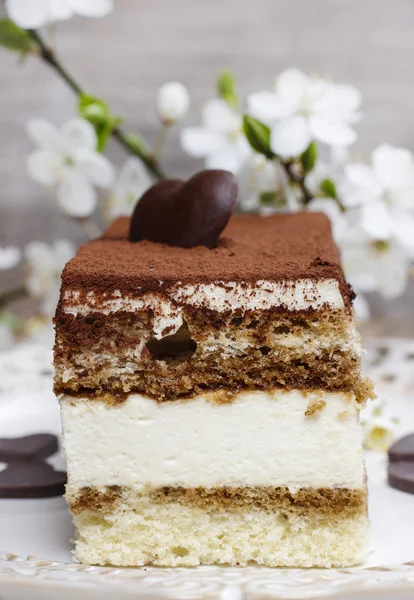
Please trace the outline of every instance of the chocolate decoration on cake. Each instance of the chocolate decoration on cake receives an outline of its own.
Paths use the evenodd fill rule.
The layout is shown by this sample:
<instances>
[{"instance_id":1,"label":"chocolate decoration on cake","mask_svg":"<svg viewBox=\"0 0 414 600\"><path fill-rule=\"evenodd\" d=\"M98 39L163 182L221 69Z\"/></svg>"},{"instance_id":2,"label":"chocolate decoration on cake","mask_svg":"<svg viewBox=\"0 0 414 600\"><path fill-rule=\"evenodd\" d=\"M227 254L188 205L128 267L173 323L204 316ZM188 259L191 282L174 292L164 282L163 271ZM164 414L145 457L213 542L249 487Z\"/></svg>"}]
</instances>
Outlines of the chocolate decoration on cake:
<instances>
[{"instance_id":1,"label":"chocolate decoration on cake","mask_svg":"<svg viewBox=\"0 0 414 600\"><path fill-rule=\"evenodd\" d=\"M9 463L30 461L38 459L47 458L58 451L58 441L56 435L45 433L39 433L21 437L11 438L0 438L0 462Z\"/></svg>"},{"instance_id":2,"label":"chocolate decoration on cake","mask_svg":"<svg viewBox=\"0 0 414 600\"><path fill-rule=\"evenodd\" d=\"M129 241L134 242L145 240L186 248L202 246L213 248L217 246L219 237L229 220L236 203L238 191L236 180L230 172L221 170L206 170L198 173L186 182L179 180L164 180L156 183L146 192L138 202L133 213L129 233Z\"/></svg>"},{"instance_id":3,"label":"chocolate decoration on cake","mask_svg":"<svg viewBox=\"0 0 414 600\"><path fill-rule=\"evenodd\" d=\"M391 487L407 493L414 494L414 434L410 434L402 438L393 444L388 451L389 460L388 475L388 482Z\"/></svg>"},{"instance_id":4,"label":"chocolate decoration on cake","mask_svg":"<svg viewBox=\"0 0 414 600\"><path fill-rule=\"evenodd\" d=\"M56 453L59 448L57 436L46 433L38 433L20 437L0 439L0 462L7 463L7 467L0 472L0 498L7 499L38 498L45 498L63 495L67 477L65 472L55 470L52 466L43 460Z\"/></svg>"},{"instance_id":5,"label":"chocolate decoration on cake","mask_svg":"<svg viewBox=\"0 0 414 600\"><path fill-rule=\"evenodd\" d=\"M26 463L12 464L0 472L0 498L7 499L36 498L45 498L63 495L66 482L66 472L57 471L50 465L44 462L24 462Z\"/></svg>"},{"instance_id":6,"label":"chocolate decoration on cake","mask_svg":"<svg viewBox=\"0 0 414 600\"><path fill-rule=\"evenodd\" d=\"M410 461L414 463L414 434L410 434L403 437L398 440L389 448L388 453L390 462L406 461Z\"/></svg>"}]
</instances>

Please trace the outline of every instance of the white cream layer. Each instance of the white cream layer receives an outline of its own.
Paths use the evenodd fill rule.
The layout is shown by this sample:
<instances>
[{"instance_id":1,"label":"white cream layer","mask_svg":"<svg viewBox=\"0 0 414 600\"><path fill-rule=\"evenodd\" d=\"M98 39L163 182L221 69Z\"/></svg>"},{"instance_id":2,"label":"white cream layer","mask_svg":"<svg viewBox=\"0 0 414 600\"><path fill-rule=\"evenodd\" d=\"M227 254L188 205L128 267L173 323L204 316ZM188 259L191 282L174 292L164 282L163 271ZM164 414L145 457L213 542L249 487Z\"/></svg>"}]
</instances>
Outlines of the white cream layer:
<instances>
[{"instance_id":1,"label":"white cream layer","mask_svg":"<svg viewBox=\"0 0 414 600\"><path fill-rule=\"evenodd\" d=\"M281 306L291 311L304 310L309 308L318 309L324 307L332 309L344 309L344 304L338 283L334 278L316 282L306 279L294 281L275 282L260 280L252 284L232 282L218 282L214 284L183 285L179 282L164 293L149 293L136 297L123 296L119 290L111 294L96 294L92 291L88 292L85 303L79 303L80 292L76 290L67 290L64 295L63 309L66 313L76 315L86 315L96 311L108 314L123 311L154 310L154 334L159 338L176 332L183 323L182 311L185 306L208 309L219 312L229 311L266 310Z\"/></svg>"},{"instance_id":2,"label":"white cream layer","mask_svg":"<svg viewBox=\"0 0 414 600\"><path fill-rule=\"evenodd\" d=\"M357 488L363 486L364 474L357 404L351 394L341 393L282 391L262 392L242 392L231 404L218 404L207 400L207 395L188 400L178 400L160 403L139 394L130 395L124 403L110 407L99 400L62 397L61 404L65 450L68 466L68 482L71 487L116 485L132 486L181 486L185 487L233 485L307 487L342 487ZM304 415L308 407L314 400L324 400L327 404L320 412L311 416Z\"/></svg>"}]
</instances>

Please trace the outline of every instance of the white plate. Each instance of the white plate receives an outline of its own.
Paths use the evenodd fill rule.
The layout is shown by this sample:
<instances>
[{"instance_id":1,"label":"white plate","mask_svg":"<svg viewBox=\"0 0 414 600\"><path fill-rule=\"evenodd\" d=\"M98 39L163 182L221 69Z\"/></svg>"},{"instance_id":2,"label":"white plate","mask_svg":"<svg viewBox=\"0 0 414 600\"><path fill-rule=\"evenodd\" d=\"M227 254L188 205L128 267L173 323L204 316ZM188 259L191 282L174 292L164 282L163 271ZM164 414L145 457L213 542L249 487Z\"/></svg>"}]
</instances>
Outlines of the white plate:
<instances>
[{"instance_id":1,"label":"white plate","mask_svg":"<svg viewBox=\"0 0 414 600\"><path fill-rule=\"evenodd\" d=\"M293 570L256 567L237 568L203 567L185 569L161 568L121 569L83 566L71 563L71 538L73 534L70 517L62 498L43 500L0 500L0 600L74 600L80 598L96 599L163 598L191 599L210 598L233 600L268 598L293 599L339 598L358 600L373 598L412 599L414 595L414 496L391 489L386 485L386 454L369 451L366 456L370 493L370 504L374 549L366 564L356 568L323 570ZM51 352L41 346L23 345L0 357L0 436L21 435L38 431L60 432L59 407L51 391ZM376 380L378 396L386 402L385 412L400 419L398 436L414 430L414 342L401 340L380 340L370 344L366 362L368 373ZM62 466L62 459L59 455L52 460L57 467Z\"/></svg>"}]
</instances>

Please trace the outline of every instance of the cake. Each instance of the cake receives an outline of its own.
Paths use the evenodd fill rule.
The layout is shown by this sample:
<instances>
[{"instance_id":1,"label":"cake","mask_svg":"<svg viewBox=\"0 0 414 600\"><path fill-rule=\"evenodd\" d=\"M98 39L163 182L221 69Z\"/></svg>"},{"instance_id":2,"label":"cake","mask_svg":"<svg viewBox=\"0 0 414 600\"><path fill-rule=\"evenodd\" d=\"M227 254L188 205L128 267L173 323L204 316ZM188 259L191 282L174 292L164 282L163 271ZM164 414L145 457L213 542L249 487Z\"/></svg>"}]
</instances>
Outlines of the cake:
<instances>
[{"instance_id":1,"label":"cake","mask_svg":"<svg viewBox=\"0 0 414 600\"><path fill-rule=\"evenodd\" d=\"M101 238L85 244L63 270L60 302L56 314L55 391L60 401L68 476L66 495L76 528L75 558L85 564L127 566L152 565L185 566L208 564L285 566L290 567L342 567L360 563L366 554L368 534L367 495L358 412L373 391L360 374L361 345L352 310L353 291L346 284L327 217L314 212L262 217L236 214L230 220L214 249L201 246L186 248L147 241L129 242L130 219L122 217L113 223Z\"/></svg>"}]
</instances>

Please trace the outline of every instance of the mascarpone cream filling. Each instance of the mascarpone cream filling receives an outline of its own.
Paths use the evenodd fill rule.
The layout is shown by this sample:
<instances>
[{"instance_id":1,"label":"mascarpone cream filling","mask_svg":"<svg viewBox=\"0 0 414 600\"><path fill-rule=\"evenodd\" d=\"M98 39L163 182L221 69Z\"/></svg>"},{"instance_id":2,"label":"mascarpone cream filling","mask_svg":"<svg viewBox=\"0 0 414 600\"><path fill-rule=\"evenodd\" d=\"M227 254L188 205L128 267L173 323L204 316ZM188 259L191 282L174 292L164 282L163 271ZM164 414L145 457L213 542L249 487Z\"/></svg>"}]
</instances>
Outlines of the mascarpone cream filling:
<instances>
[{"instance_id":1,"label":"mascarpone cream filling","mask_svg":"<svg viewBox=\"0 0 414 600\"><path fill-rule=\"evenodd\" d=\"M98 294L93 291L88 292L84 302L79 302L82 293L76 290L66 290L63 299L63 309L65 313L82 316L98 311L104 314L126 311L152 310L154 314L154 333L158 338L175 333L183 323L183 307L187 306L200 309L205 308L218 312L231 311L266 310L281 306L290 311L324 308L344 309L344 302L336 279L328 279L315 282L309 279L278 282L260 280L252 284L244 282L218 282L214 284L177 284L168 288L164 293L148 293L137 297L123 296L119 290L110 295L106 293Z\"/></svg>"},{"instance_id":2,"label":"mascarpone cream filling","mask_svg":"<svg viewBox=\"0 0 414 600\"><path fill-rule=\"evenodd\" d=\"M361 488L364 484L361 437L357 405L351 393L308 392L275 390L270 392L257 391L239 393L232 403L219 404L208 399L208 393L189 400L177 400L159 403L140 394L131 394L123 404L111 406L99 400L65 396L60 399L69 487L120 485L140 488L148 485L154 488L165 486L203 487L230 486L286 486L294 490L300 487L338 487ZM323 409L311 416L304 415L309 406L318 399L327 402Z\"/></svg>"}]
</instances>

